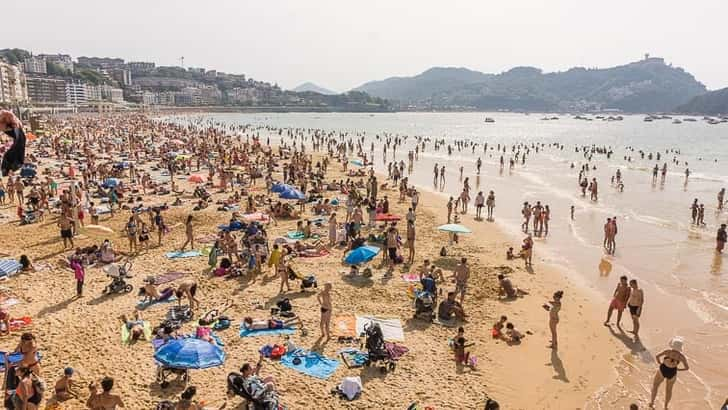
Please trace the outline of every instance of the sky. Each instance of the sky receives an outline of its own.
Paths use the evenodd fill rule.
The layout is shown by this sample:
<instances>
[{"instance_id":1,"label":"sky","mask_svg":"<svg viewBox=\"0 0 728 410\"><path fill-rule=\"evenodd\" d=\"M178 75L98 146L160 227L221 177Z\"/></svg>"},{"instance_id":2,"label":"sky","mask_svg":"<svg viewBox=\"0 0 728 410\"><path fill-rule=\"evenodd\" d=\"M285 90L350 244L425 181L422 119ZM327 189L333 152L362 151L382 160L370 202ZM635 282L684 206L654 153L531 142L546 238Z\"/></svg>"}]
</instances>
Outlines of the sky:
<instances>
[{"instance_id":1,"label":"sky","mask_svg":"<svg viewBox=\"0 0 728 410\"><path fill-rule=\"evenodd\" d=\"M723 49L728 33L724 20L728 12L728 0L638 0L585 1L581 0L438 0L267 0L263 1L243 0L135 0L113 1L85 0L5 0L3 6L4 21L0 29L0 48L22 48L38 53L64 53L79 56L120 57L128 61L151 61L161 65L179 65L183 55L185 67L198 67L239 74L291 88L308 81L336 91L346 91L364 83L393 76L413 76L433 66L463 67L496 74L516 66L535 66L547 71L561 71L575 66L604 68L639 60L648 52L686 70L711 89L728 87L728 55Z\"/></svg>"}]
</instances>

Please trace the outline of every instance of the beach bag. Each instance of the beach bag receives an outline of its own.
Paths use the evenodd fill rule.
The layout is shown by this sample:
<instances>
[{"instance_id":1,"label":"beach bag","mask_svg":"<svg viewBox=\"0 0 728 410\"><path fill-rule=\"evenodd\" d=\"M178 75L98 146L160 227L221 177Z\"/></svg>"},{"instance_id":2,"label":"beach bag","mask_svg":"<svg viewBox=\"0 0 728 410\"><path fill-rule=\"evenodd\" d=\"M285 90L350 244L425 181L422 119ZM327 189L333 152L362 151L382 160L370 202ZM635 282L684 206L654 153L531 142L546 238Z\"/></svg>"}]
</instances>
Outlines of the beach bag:
<instances>
[{"instance_id":1,"label":"beach bag","mask_svg":"<svg viewBox=\"0 0 728 410\"><path fill-rule=\"evenodd\" d=\"M284 346L278 345L277 344L273 346L273 347L270 354L270 358L274 360L280 360L282 356L286 353L286 350Z\"/></svg>"},{"instance_id":2,"label":"beach bag","mask_svg":"<svg viewBox=\"0 0 728 410\"><path fill-rule=\"evenodd\" d=\"M287 298L281 300L276 303L277 306L281 312L287 312L292 310L292 306L289 299Z\"/></svg>"},{"instance_id":3,"label":"beach bag","mask_svg":"<svg viewBox=\"0 0 728 410\"><path fill-rule=\"evenodd\" d=\"M350 376L344 378L341 382L337 388L341 395L350 401L356 399L360 394L362 390L362 382L360 376Z\"/></svg>"},{"instance_id":4,"label":"beach bag","mask_svg":"<svg viewBox=\"0 0 728 410\"><path fill-rule=\"evenodd\" d=\"M217 331L224 330L229 328L231 324L231 322L229 318L225 316L221 316L218 320L213 326L213 329Z\"/></svg>"}]
</instances>

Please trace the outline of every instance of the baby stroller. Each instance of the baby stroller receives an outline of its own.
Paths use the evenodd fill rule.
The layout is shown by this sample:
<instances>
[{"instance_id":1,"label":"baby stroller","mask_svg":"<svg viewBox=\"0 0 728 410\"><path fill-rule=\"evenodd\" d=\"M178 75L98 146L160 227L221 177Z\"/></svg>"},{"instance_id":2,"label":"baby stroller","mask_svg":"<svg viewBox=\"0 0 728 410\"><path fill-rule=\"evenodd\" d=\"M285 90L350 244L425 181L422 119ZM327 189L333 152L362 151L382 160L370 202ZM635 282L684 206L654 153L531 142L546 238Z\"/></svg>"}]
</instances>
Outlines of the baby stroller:
<instances>
[{"instance_id":1,"label":"baby stroller","mask_svg":"<svg viewBox=\"0 0 728 410\"><path fill-rule=\"evenodd\" d=\"M242 408L249 410L284 410L285 408L278 403L278 398L275 392L269 392L256 399L252 395L245 387L243 375L235 372L230 372L227 377L227 392L228 396L234 396L236 395L244 398L247 402L247 406Z\"/></svg>"},{"instance_id":2,"label":"baby stroller","mask_svg":"<svg viewBox=\"0 0 728 410\"><path fill-rule=\"evenodd\" d=\"M177 380L181 381L184 385L186 387L190 380L189 369L166 367L158 363L156 380L160 385L161 389L168 387L170 383L167 379L173 376L177 376Z\"/></svg>"},{"instance_id":3,"label":"baby stroller","mask_svg":"<svg viewBox=\"0 0 728 410\"><path fill-rule=\"evenodd\" d=\"M132 291L133 286L125 281L125 279L133 277L128 273L131 269L133 265L128 261L122 265L110 264L103 269L108 277L112 278L112 282L104 288L103 293L108 294L125 292L127 293Z\"/></svg>"},{"instance_id":4,"label":"baby stroller","mask_svg":"<svg viewBox=\"0 0 728 410\"><path fill-rule=\"evenodd\" d=\"M368 359L365 365L370 366L373 364L379 363L381 372L384 373L395 370L396 362L391 356L386 348L382 330L378 323L370 323L365 325L363 334L365 337L365 347L368 353Z\"/></svg>"},{"instance_id":5,"label":"baby stroller","mask_svg":"<svg viewBox=\"0 0 728 410\"><path fill-rule=\"evenodd\" d=\"M301 291L303 291L307 288L317 288L317 283L316 279L314 275L305 276L297 274L289 265L288 269L287 267L289 280L301 280Z\"/></svg>"},{"instance_id":6,"label":"baby stroller","mask_svg":"<svg viewBox=\"0 0 728 410\"><path fill-rule=\"evenodd\" d=\"M431 322L435 317L435 307L436 303L434 295L428 292L424 291L415 292L415 301L414 303L415 311L413 316L415 319L420 318L425 319Z\"/></svg>"}]
</instances>

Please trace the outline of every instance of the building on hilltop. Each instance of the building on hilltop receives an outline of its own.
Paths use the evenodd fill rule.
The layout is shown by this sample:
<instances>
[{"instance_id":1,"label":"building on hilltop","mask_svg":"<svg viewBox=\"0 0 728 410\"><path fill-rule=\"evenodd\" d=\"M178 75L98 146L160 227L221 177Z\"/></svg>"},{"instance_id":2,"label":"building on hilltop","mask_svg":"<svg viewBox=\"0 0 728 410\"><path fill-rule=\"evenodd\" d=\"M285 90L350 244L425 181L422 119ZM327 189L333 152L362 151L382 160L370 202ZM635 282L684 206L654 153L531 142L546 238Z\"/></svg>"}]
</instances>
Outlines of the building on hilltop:
<instances>
[{"instance_id":1,"label":"building on hilltop","mask_svg":"<svg viewBox=\"0 0 728 410\"><path fill-rule=\"evenodd\" d=\"M23 68L26 73L30 73L45 74L47 73L47 69L46 60L37 56L31 56L23 61Z\"/></svg>"},{"instance_id":2,"label":"building on hilltop","mask_svg":"<svg viewBox=\"0 0 728 410\"><path fill-rule=\"evenodd\" d=\"M129 70L130 70L132 75L143 73L147 73L153 71L155 68L155 63L151 62L129 62L127 65Z\"/></svg>"},{"instance_id":3,"label":"building on hilltop","mask_svg":"<svg viewBox=\"0 0 728 410\"><path fill-rule=\"evenodd\" d=\"M72 59L70 55L64 54L39 54L38 57L44 59L48 62L53 63L59 66L63 69L73 72L74 70L74 64Z\"/></svg>"},{"instance_id":4,"label":"building on hilltop","mask_svg":"<svg viewBox=\"0 0 728 410\"><path fill-rule=\"evenodd\" d=\"M90 67L94 68L110 70L115 69L120 69L125 68L124 60L119 58L109 58L87 57L83 56L78 58L78 63L81 65Z\"/></svg>"},{"instance_id":5,"label":"building on hilltop","mask_svg":"<svg viewBox=\"0 0 728 410\"><path fill-rule=\"evenodd\" d=\"M27 87L25 74L19 66L0 61L0 103L5 104L16 104L24 102L28 100Z\"/></svg>"}]
</instances>

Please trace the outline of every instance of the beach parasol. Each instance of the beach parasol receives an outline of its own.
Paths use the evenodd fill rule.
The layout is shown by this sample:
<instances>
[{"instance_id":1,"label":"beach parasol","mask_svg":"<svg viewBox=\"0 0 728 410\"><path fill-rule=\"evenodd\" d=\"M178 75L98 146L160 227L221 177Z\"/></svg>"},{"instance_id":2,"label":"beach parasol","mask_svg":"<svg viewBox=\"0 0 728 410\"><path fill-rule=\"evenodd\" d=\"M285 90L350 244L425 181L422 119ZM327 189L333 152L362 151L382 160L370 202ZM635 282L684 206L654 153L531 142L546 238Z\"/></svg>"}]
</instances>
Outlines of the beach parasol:
<instances>
[{"instance_id":1,"label":"beach parasol","mask_svg":"<svg viewBox=\"0 0 728 410\"><path fill-rule=\"evenodd\" d=\"M193 174L188 177L188 181L190 182L197 183L204 183L206 180L204 176L197 174Z\"/></svg>"},{"instance_id":2,"label":"beach parasol","mask_svg":"<svg viewBox=\"0 0 728 410\"><path fill-rule=\"evenodd\" d=\"M278 193L280 193L288 189L294 189L293 187L287 184L279 183L275 183L271 188L271 192Z\"/></svg>"},{"instance_id":3,"label":"beach parasol","mask_svg":"<svg viewBox=\"0 0 728 410\"><path fill-rule=\"evenodd\" d=\"M357 248L353 250L345 257L344 262L350 265L361 264L359 263L367 262L374 258L374 257L380 253L381 249L373 246L366 245Z\"/></svg>"},{"instance_id":4,"label":"beach parasol","mask_svg":"<svg viewBox=\"0 0 728 410\"><path fill-rule=\"evenodd\" d=\"M388 214L378 213L380 214L376 214L375 221L380 221L393 222L398 221L402 218L397 215L392 214Z\"/></svg>"},{"instance_id":5,"label":"beach parasol","mask_svg":"<svg viewBox=\"0 0 728 410\"><path fill-rule=\"evenodd\" d=\"M183 339L174 339L161 346L154 354L154 359L163 365L169 367L183 369L203 369L220 366L225 362L225 352L219 347L209 342L195 338L185 338Z\"/></svg>"},{"instance_id":6,"label":"beach parasol","mask_svg":"<svg viewBox=\"0 0 728 410\"><path fill-rule=\"evenodd\" d=\"M301 200L306 198L305 194L299 190L291 187L288 187L290 188L283 191L279 194L279 197L283 199L292 199Z\"/></svg>"},{"instance_id":7,"label":"beach parasol","mask_svg":"<svg viewBox=\"0 0 728 410\"><path fill-rule=\"evenodd\" d=\"M446 224L438 227L437 229L441 231L452 233L463 234L471 233L472 231L468 228L462 225L458 224Z\"/></svg>"}]
</instances>

